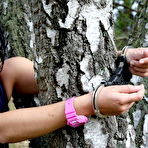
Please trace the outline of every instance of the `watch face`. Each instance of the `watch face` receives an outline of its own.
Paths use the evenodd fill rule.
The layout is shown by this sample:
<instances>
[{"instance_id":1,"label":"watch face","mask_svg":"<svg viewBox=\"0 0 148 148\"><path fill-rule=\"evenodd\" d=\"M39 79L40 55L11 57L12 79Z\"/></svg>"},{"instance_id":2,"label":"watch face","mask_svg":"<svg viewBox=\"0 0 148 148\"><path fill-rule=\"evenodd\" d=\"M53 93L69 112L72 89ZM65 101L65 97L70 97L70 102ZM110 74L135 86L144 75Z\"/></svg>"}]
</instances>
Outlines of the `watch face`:
<instances>
[{"instance_id":1,"label":"watch face","mask_svg":"<svg viewBox=\"0 0 148 148\"><path fill-rule=\"evenodd\" d=\"M68 126L69 125L73 127L76 127L82 125L83 125L88 122L88 118L85 116L80 115L78 116L77 116L72 119L70 119L72 120L68 122Z\"/></svg>"},{"instance_id":2,"label":"watch face","mask_svg":"<svg viewBox=\"0 0 148 148\"><path fill-rule=\"evenodd\" d=\"M66 100L65 105L65 113L67 121L67 125L69 125L73 127L75 127L85 124L87 121L88 123L88 118L85 116L81 115L77 115L75 109L73 105L73 102L76 97L73 97L73 98Z\"/></svg>"}]
</instances>

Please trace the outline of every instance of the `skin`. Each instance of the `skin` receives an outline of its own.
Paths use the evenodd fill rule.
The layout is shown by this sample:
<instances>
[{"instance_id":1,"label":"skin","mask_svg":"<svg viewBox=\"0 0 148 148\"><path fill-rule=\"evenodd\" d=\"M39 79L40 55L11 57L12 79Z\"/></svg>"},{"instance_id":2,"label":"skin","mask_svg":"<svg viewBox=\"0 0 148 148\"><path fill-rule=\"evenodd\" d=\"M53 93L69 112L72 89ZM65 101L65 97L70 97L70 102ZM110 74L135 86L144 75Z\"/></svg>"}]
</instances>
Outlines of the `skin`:
<instances>
[{"instance_id":1,"label":"skin","mask_svg":"<svg viewBox=\"0 0 148 148\"><path fill-rule=\"evenodd\" d=\"M36 81L34 77L33 63L29 60L25 58L21 57L14 57L16 58L11 58L6 60L4 63L3 69L1 73L0 74L0 79L3 84L4 87L7 95L7 98L10 99L12 95L12 91L14 91L16 93L29 94L33 94L38 93L38 89Z\"/></svg>"},{"instance_id":2,"label":"skin","mask_svg":"<svg viewBox=\"0 0 148 148\"><path fill-rule=\"evenodd\" d=\"M66 125L66 120L64 112L64 108L65 101L57 103L40 107L30 108L24 109L20 109L3 113L0 113L0 143L5 143L16 142L40 136L53 131L62 127ZM33 63L25 58L19 57L15 57L5 61L4 69L0 74L0 78L3 84L7 94L9 100L13 92L23 94L38 93L38 89L36 81L34 77ZM107 115L118 115L123 113L127 111L136 101L140 101L143 97L144 93L144 85L137 86L129 85L121 85L123 86L117 85L119 86L114 86L104 87L101 91L97 96L97 102L101 113ZM142 54L138 49L134 49L128 50L126 55L129 63L130 63L130 69L133 74L148 76L148 56L147 54L148 48L144 48ZM92 92L85 95L77 97L74 101L74 107L78 115L82 115L89 116L95 114L92 105ZM140 63L141 60L145 62ZM132 64L131 61L136 62Z\"/></svg>"},{"instance_id":3,"label":"skin","mask_svg":"<svg viewBox=\"0 0 148 148\"><path fill-rule=\"evenodd\" d=\"M127 55L127 59L130 65L130 72L131 70L132 74L137 75L143 77L148 77L148 48L135 48L137 49L132 50L134 49L128 49L126 55Z\"/></svg>"}]
</instances>

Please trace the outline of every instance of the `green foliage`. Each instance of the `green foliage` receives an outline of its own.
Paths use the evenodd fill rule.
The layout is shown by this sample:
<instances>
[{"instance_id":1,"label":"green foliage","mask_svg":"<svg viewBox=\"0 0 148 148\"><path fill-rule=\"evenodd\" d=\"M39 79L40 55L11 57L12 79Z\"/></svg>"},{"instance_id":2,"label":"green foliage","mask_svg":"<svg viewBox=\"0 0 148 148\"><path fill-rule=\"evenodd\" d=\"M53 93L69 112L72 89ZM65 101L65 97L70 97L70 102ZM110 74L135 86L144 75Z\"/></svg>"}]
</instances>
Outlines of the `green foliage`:
<instances>
[{"instance_id":1,"label":"green foliage","mask_svg":"<svg viewBox=\"0 0 148 148\"><path fill-rule=\"evenodd\" d=\"M131 31L133 25L135 21L135 16L137 12L137 10L138 0L114 0L114 12L117 12L113 15L115 15L115 34L117 47L118 49L122 49L124 46L128 44L128 38Z\"/></svg>"}]
</instances>

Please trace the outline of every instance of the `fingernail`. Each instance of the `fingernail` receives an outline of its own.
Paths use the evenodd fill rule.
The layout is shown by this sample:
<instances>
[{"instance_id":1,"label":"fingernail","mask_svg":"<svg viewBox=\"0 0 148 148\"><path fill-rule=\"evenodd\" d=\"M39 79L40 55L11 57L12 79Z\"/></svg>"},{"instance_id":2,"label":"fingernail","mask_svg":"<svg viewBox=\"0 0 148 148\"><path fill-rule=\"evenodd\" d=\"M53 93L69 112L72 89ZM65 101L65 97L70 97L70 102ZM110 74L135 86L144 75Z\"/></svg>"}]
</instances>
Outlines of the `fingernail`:
<instances>
[{"instance_id":1,"label":"fingernail","mask_svg":"<svg viewBox=\"0 0 148 148\"><path fill-rule=\"evenodd\" d=\"M143 62L145 61L141 59L139 62L141 64L145 63Z\"/></svg>"}]
</instances>

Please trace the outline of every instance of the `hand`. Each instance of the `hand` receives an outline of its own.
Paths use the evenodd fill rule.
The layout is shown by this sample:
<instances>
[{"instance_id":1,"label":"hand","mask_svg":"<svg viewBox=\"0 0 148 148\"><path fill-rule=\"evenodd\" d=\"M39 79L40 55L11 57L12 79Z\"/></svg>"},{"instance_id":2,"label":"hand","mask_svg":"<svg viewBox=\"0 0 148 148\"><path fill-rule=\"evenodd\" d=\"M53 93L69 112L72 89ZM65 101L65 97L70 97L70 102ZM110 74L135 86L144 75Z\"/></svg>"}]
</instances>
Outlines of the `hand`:
<instances>
[{"instance_id":1,"label":"hand","mask_svg":"<svg viewBox=\"0 0 148 148\"><path fill-rule=\"evenodd\" d=\"M126 55L128 63L130 64L130 70L132 74L137 75L143 77L148 77L148 48L134 48L132 49L127 49Z\"/></svg>"},{"instance_id":2,"label":"hand","mask_svg":"<svg viewBox=\"0 0 148 148\"><path fill-rule=\"evenodd\" d=\"M127 111L128 111L128 109L132 107L132 106L136 101L140 101L143 98L144 94L144 85L135 86L131 85L116 85L112 86L104 87L101 91L99 95L98 93L98 103L100 112L105 115L118 115L123 113Z\"/></svg>"}]
</instances>

